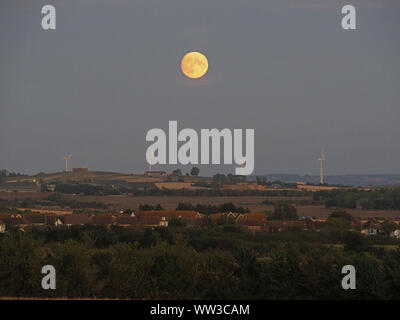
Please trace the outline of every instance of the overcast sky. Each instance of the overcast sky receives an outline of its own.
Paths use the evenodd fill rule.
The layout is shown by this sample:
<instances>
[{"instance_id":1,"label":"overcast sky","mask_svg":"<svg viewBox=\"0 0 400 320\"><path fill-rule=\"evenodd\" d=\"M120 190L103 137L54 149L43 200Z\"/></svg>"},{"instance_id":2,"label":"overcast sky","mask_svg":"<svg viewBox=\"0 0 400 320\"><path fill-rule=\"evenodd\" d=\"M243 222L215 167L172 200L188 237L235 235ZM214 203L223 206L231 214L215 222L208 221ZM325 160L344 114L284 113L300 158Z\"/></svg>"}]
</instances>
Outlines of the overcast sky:
<instances>
[{"instance_id":1,"label":"overcast sky","mask_svg":"<svg viewBox=\"0 0 400 320\"><path fill-rule=\"evenodd\" d=\"M141 172L145 171L146 132L152 128L168 129L168 120L178 120L178 128L255 128L255 173L282 173L319 174L318 156L322 147L326 150L326 170L328 174L365 173L400 173L400 1L395 0L166 0L0 0L0 168L29 173L60 171L64 167L63 155L70 152L72 166L87 166L92 170L127 172ZM209 72L200 80L189 80L180 72L180 60L187 51L201 51L208 57ZM346 31L341 28L341 6L352 3L357 9L357 31ZM41 7L46 4L55 5L57 12L57 30L44 32L41 27ZM233 172L233 166L201 166L201 173ZM156 169L173 170L172 166L155 166Z\"/></svg>"}]
</instances>

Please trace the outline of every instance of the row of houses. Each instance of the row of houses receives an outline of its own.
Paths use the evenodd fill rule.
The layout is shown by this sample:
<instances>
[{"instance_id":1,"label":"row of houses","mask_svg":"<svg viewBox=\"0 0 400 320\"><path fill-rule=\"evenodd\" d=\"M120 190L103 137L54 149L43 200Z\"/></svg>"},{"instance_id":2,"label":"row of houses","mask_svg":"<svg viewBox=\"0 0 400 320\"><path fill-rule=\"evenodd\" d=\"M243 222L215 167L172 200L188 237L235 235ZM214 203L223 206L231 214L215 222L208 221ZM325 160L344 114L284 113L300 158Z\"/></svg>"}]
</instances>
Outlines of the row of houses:
<instances>
[{"instance_id":1,"label":"row of houses","mask_svg":"<svg viewBox=\"0 0 400 320\"><path fill-rule=\"evenodd\" d=\"M263 213L249 213L245 214L228 212L229 213L218 213L207 215L203 215L193 210L172 211L164 210L149 210L132 213L131 215L123 214L107 214L93 215L73 213L75 214L52 215L37 213L15 214L0 214L0 233L6 232L6 226L22 229L29 226L34 226L44 228L51 226L64 226L68 227L76 225L83 225L90 224L95 225L110 226L114 225L124 227L142 229L154 227L168 227L169 223L174 219L184 221L186 225L196 225L205 219L209 219L215 222L231 222L252 232L267 232L271 233L282 232L288 230L308 230L310 229L318 231L324 229L327 225L325 221L317 220L301 220L287 221L267 220L267 216ZM383 227L381 223L375 219L371 219L365 223L358 219L354 219L349 229L361 232L366 235L377 235L383 233ZM390 236L396 238L400 238L400 226L391 232Z\"/></svg>"},{"instance_id":2,"label":"row of houses","mask_svg":"<svg viewBox=\"0 0 400 320\"><path fill-rule=\"evenodd\" d=\"M192 210L171 211L165 210L149 210L136 212L130 215L122 214L117 215L113 214L102 214L98 215L78 214L49 215L37 213L15 214L6 214L0 215L0 231L5 232L5 226L16 227L23 229L28 226L46 227L47 226L67 226L91 224L96 225L110 226L115 225L123 227L167 227L173 219L184 221L186 225L195 225L207 218L216 222L227 219L251 231L258 231L279 232L291 227L296 227L302 229L306 229L306 224L302 221L290 221L286 222L268 221L266 215L262 213L253 213L243 214L230 212L213 214L206 216Z\"/></svg>"},{"instance_id":3,"label":"row of houses","mask_svg":"<svg viewBox=\"0 0 400 320\"><path fill-rule=\"evenodd\" d=\"M310 228L310 225L306 223L306 221L297 220L295 221L269 221L264 213L249 213L245 214L235 213L228 212L230 213L219 213L208 215L212 220L221 221L226 220L234 222L238 225L242 227L246 228L250 231L254 232L261 231L273 233L277 232L281 232L287 230L306 230Z\"/></svg>"},{"instance_id":4,"label":"row of houses","mask_svg":"<svg viewBox=\"0 0 400 320\"><path fill-rule=\"evenodd\" d=\"M171 219L179 219L185 221L187 225L193 225L197 223L202 219L202 215L195 211L142 211L129 215L121 214L117 215L113 214L108 214L92 215L76 213L59 215L50 215L38 213L14 214L0 214L0 232L4 233L7 226L22 229L29 226L34 226L44 228L51 226L63 226L84 225L88 224L108 226L115 225L125 227L137 227L141 228L156 227L167 227Z\"/></svg>"}]
</instances>

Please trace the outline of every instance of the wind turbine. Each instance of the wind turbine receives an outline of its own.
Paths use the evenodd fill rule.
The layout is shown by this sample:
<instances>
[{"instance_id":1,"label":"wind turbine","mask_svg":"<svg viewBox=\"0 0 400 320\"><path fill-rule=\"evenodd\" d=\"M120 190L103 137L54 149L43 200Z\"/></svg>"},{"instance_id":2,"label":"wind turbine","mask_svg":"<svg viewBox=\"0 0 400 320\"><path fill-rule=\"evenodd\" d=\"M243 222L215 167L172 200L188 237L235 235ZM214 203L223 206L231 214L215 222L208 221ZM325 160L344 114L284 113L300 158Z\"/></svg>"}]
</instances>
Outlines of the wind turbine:
<instances>
[{"instance_id":1,"label":"wind turbine","mask_svg":"<svg viewBox=\"0 0 400 320\"><path fill-rule=\"evenodd\" d=\"M320 161L320 184L323 184L324 183L323 170L323 164L325 160L324 150L322 150L322 152L321 157L316 160Z\"/></svg>"},{"instance_id":2,"label":"wind turbine","mask_svg":"<svg viewBox=\"0 0 400 320\"><path fill-rule=\"evenodd\" d=\"M69 171L68 170L68 162L71 158L72 156L73 155L69 154L65 156L64 155L65 165L65 172Z\"/></svg>"},{"instance_id":3,"label":"wind turbine","mask_svg":"<svg viewBox=\"0 0 400 320\"><path fill-rule=\"evenodd\" d=\"M240 173L239 174L239 175L243 175L244 168L246 164L246 162L245 158L242 157L237 161L236 162L239 168Z\"/></svg>"},{"instance_id":4,"label":"wind turbine","mask_svg":"<svg viewBox=\"0 0 400 320\"><path fill-rule=\"evenodd\" d=\"M155 157L151 156L147 158L146 157L146 161L147 161L149 166L148 167L148 172L150 172L151 174L152 170L152 163L154 162L154 158Z\"/></svg>"}]
</instances>

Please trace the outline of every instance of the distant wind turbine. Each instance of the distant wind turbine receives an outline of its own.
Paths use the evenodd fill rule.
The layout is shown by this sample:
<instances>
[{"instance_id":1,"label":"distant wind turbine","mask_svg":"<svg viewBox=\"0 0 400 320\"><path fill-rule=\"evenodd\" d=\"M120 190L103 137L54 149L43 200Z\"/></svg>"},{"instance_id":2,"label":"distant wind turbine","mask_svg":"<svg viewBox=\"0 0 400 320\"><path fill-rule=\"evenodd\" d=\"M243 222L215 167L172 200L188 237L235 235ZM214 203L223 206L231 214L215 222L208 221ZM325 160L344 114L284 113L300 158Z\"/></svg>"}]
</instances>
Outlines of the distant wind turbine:
<instances>
[{"instance_id":1,"label":"distant wind turbine","mask_svg":"<svg viewBox=\"0 0 400 320\"><path fill-rule=\"evenodd\" d=\"M65 165L65 172L69 171L68 170L68 162L71 158L72 156L73 155L69 154L65 156L64 155Z\"/></svg>"},{"instance_id":2,"label":"distant wind turbine","mask_svg":"<svg viewBox=\"0 0 400 320\"><path fill-rule=\"evenodd\" d=\"M323 170L323 166L325 159L324 150L322 150L322 152L321 157L316 160L320 161L320 184L323 184L324 182Z\"/></svg>"},{"instance_id":3,"label":"distant wind turbine","mask_svg":"<svg viewBox=\"0 0 400 320\"><path fill-rule=\"evenodd\" d=\"M148 172L152 172L152 164L154 161L154 157L150 157L145 160L148 162Z\"/></svg>"}]
</instances>

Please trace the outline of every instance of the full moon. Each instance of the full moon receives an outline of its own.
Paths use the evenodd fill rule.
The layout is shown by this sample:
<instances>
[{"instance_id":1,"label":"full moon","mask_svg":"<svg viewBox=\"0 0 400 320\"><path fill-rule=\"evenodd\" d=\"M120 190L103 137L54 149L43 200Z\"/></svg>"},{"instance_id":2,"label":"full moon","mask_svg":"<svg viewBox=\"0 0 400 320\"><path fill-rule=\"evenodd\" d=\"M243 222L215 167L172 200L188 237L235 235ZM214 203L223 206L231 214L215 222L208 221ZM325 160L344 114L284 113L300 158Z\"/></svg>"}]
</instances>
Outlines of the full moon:
<instances>
[{"instance_id":1,"label":"full moon","mask_svg":"<svg viewBox=\"0 0 400 320\"><path fill-rule=\"evenodd\" d=\"M207 72L208 68L208 62L206 57L202 54L198 52L189 52L182 58L181 65L182 72L188 77L193 79L197 79L202 77Z\"/></svg>"}]
</instances>

